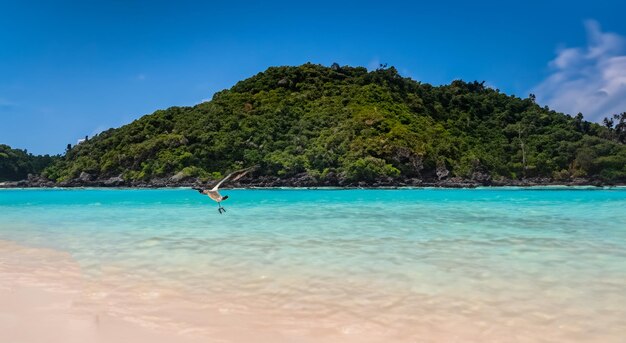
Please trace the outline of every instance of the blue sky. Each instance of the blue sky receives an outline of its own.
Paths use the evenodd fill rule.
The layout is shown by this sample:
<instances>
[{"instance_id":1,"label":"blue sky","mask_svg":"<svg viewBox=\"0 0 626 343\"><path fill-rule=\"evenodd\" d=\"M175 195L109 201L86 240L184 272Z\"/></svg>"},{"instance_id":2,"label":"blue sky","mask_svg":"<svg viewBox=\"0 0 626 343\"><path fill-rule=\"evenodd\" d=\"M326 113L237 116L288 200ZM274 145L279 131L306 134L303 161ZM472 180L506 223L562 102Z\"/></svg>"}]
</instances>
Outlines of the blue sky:
<instances>
[{"instance_id":1,"label":"blue sky","mask_svg":"<svg viewBox=\"0 0 626 343\"><path fill-rule=\"evenodd\" d=\"M569 113L583 112L588 119L597 120L610 113L626 111L626 20L626 4L619 1L521 1L516 3L501 1L468 2L326 1L305 2L285 1L246 2L242 1L199 2L183 1L0 1L0 142L35 153L61 153L67 144L111 127L118 127L154 110L175 105L192 105L211 98L212 94L274 65L298 65L306 62L374 67L381 63L395 66L403 75L434 84L444 84L456 79L484 81L506 93L524 96L535 92L539 103Z\"/></svg>"}]
</instances>

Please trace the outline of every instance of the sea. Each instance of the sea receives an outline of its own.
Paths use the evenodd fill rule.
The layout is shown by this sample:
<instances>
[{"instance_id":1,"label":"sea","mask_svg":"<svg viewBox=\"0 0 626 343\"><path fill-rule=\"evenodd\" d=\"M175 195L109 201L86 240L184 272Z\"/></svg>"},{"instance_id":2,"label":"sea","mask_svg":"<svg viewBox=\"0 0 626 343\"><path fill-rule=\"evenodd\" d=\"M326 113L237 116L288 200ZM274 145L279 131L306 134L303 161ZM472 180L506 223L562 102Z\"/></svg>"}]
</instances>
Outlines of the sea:
<instances>
[{"instance_id":1,"label":"sea","mask_svg":"<svg viewBox=\"0 0 626 343\"><path fill-rule=\"evenodd\" d=\"M240 332L248 332L260 341L297 342L626 342L626 187L580 187L488 188L468 189L225 189L220 192L230 197L222 203L227 212L220 214L216 203L192 189L0 189L0 241L32 251L59 251L78 267L84 301L74 306L97 307L100 312L148 327L170 329L180 333L224 341L245 341ZM49 276L63 278L63 267L57 259L39 258L36 263L46 266Z\"/></svg>"}]
</instances>

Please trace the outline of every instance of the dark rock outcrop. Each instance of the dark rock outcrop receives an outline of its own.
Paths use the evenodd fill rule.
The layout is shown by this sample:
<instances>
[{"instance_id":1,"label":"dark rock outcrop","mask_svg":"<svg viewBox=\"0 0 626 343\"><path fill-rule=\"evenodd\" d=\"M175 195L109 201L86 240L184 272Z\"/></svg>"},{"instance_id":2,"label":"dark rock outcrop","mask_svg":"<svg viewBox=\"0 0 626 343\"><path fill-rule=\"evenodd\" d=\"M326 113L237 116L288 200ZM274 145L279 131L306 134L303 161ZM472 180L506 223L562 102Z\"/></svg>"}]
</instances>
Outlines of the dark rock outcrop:
<instances>
[{"instance_id":1,"label":"dark rock outcrop","mask_svg":"<svg viewBox=\"0 0 626 343\"><path fill-rule=\"evenodd\" d=\"M607 186L599 180L580 178L568 180L558 180L547 178L529 178L520 180L501 178L493 178L490 174L477 169L470 178L450 177L448 169L444 168L438 168L436 176L407 178L392 178L388 177L380 178L367 182L363 181L355 182L348 179L343 174L330 171L321 176L302 173L290 177L266 176L258 176L248 175L239 180L225 184L225 188L229 187L252 188L299 187L315 188L320 187L373 188L420 187L471 188L482 186L517 186L521 187L558 185L579 186L587 185L594 186ZM0 182L0 188L41 187L122 187L145 188L176 187L211 187L216 181L207 182L197 178L178 173L172 176L146 180L126 181L121 175L108 178L96 178L84 171L78 178L57 183L46 178L36 175L29 175L27 180Z\"/></svg>"},{"instance_id":2,"label":"dark rock outcrop","mask_svg":"<svg viewBox=\"0 0 626 343\"><path fill-rule=\"evenodd\" d=\"M116 176L118 177L112 177L106 180L102 181L102 185L108 187L117 187L124 186L125 184L125 180L120 176Z\"/></svg>"}]
</instances>

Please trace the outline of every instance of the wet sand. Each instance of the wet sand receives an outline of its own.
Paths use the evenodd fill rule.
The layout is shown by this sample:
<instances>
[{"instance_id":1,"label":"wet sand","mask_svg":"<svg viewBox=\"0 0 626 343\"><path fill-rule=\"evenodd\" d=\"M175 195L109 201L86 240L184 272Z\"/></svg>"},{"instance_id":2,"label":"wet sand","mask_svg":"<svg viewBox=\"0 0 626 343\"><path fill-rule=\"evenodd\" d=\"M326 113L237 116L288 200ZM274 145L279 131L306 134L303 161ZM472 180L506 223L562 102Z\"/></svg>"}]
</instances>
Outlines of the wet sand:
<instances>
[{"instance_id":1,"label":"wet sand","mask_svg":"<svg viewBox=\"0 0 626 343\"><path fill-rule=\"evenodd\" d=\"M292 318L291 322L302 329L282 329L273 326L274 318L249 312L246 306L229 300L219 301L219 306L210 305L218 302L200 297L192 297L177 291L153 284L142 284L129 280L122 280L115 276L115 268L94 279L85 275L79 266L68 253L48 249L25 247L9 241L0 241L0 342L40 343L141 342L163 343L170 342L192 343L211 342L317 342L320 338L325 341L360 342L370 342L371 338L350 334L343 337L333 337L333 330L313 329L320 331L312 337L310 328L315 326L315 318ZM133 286L123 285L124 281L132 282Z\"/></svg>"},{"instance_id":2,"label":"wet sand","mask_svg":"<svg viewBox=\"0 0 626 343\"><path fill-rule=\"evenodd\" d=\"M47 343L129 342L180 342L185 343L208 342L564 342L619 342L615 331L623 320L617 318L599 325L582 326L559 316L554 310L532 311L520 315L507 309L506 301L492 299L496 306L469 300L426 297L420 299L398 298L390 295L388 300L360 298L348 308L327 302L316 302L313 292L310 298L289 299L288 289L276 294L274 304L256 301L255 297L238 298L227 291L210 297L190 294L160 285L125 278L116 273L116 268L101 272L97 278L88 277L68 253L47 249L31 248L0 240L0 342ZM352 284L351 289L338 285L345 293L358 295L367 285Z\"/></svg>"},{"instance_id":3,"label":"wet sand","mask_svg":"<svg viewBox=\"0 0 626 343\"><path fill-rule=\"evenodd\" d=\"M88 291L94 287L83 278L79 267L69 254L52 250L29 248L6 241L0 241L0 342L36 343L41 342L59 343L120 342L176 342L195 343L201 340L184 334L139 324L130 320L113 316L108 311L104 302L93 301L94 295Z\"/></svg>"}]
</instances>

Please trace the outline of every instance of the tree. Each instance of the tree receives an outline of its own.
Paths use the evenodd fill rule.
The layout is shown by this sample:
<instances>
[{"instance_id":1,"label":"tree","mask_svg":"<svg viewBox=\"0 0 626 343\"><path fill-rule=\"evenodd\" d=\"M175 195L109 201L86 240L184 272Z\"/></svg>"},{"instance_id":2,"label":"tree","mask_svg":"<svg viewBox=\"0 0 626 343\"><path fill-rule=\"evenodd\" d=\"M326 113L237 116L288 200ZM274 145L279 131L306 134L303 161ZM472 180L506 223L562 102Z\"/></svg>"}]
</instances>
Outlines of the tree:
<instances>
[{"instance_id":1,"label":"tree","mask_svg":"<svg viewBox=\"0 0 626 343\"><path fill-rule=\"evenodd\" d=\"M613 118L609 118L607 117L603 119L603 124L607 129L612 130L613 130L614 121Z\"/></svg>"},{"instance_id":2,"label":"tree","mask_svg":"<svg viewBox=\"0 0 626 343\"><path fill-rule=\"evenodd\" d=\"M621 114L613 114L613 119L618 122L617 123L614 128L615 132L616 140L621 143L626 143L626 112L622 112Z\"/></svg>"},{"instance_id":3,"label":"tree","mask_svg":"<svg viewBox=\"0 0 626 343\"><path fill-rule=\"evenodd\" d=\"M583 114L579 112L574 118L575 122L576 129L580 132L584 134L588 133L590 128L590 123L584 120Z\"/></svg>"},{"instance_id":4,"label":"tree","mask_svg":"<svg viewBox=\"0 0 626 343\"><path fill-rule=\"evenodd\" d=\"M36 156L27 152L27 150L13 149L6 145L0 144L0 181L11 180L13 181L25 179L30 174L37 174L41 173L43 169L49 166L57 157L52 157L47 155L43 156Z\"/></svg>"},{"instance_id":5,"label":"tree","mask_svg":"<svg viewBox=\"0 0 626 343\"><path fill-rule=\"evenodd\" d=\"M522 155L522 164L523 168L524 178L526 178L527 174L527 163L526 156L525 143L525 139L521 136L524 134L525 136L526 130L526 126L525 128L521 122L520 122L517 127L518 133L518 138Z\"/></svg>"}]
</instances>

